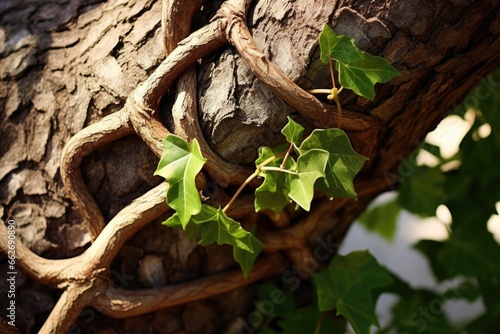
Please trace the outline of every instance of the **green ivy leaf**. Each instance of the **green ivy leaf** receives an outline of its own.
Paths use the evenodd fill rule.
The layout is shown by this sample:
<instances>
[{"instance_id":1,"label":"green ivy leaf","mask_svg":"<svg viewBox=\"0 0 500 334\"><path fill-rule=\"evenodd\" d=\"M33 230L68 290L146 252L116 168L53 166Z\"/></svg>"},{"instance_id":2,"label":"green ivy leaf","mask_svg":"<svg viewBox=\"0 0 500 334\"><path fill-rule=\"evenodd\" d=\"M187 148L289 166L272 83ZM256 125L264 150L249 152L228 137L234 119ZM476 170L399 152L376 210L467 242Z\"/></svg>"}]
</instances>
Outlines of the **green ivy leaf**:
<instances>
[{"instance_id":1,"label":"green ivy leaf","mask_svg":"<svg viewBox=\"0 0 500 334\"><path fill-rule=\"evenodd\" d=\"M469 334L474 334L495 333L500 327L500 315L497 313L486 312L481 315L465 327L465 332Z\"/></svg>"},{"instance_id":2,"label":"green ivy leaf","mask_svg":"<svg viewBox=\"0 0 500 334\"><path fill-rule=\"evenodd\" d=\"M321 60L325 63L329 62L329 55L335 60L335 67L339 75L339 81L342 86L352 90L357 94L373 101L375 94L374 87L376 83L384 83L402 74L392 66L383 58L376 56L370 54L357 48L354 43L354 40L350 37L336 34L328 25L324 25L322 32L321 31L319 41L321 52Z\"/></svg>"},{"instance_id":3,"label":"green ivy leaf","mask_svg":"<svg viewBox=\"0 0 500 334\"><path fill-rule=\"evenodd\" d=\"M362 58L356 61L345 63L338 61L336 68L339 74L339 83L344 87L350 89L359 95L373 101L375 95L375 91L374 87L376 83L385 83L395 77L403 75L393 67L383 58L371 55L365 52L362 52Z\"/></svg>"},{"instance_id":4,"label":"green ivy leaf","mask_svg":"<svg viewBox=\"0 0 500 334\"><path fill-rule=\"evenodd\" d=\"M428 309L435 306L438 302L440 308L443 301L443 296L434 293L430 291L422 290L412 290L411 294L400 299L392 309L393 317L390 328L397 329L393 332L401 333L416 334L424 333L437 334L446 334L459 332L451 326L444 312L432 312Z\"/></svg>"},{"instance_id":5,"label":"green ivy leaf","mask_svg":"<svg viewBox=\"0 0 500 334\"><path fill-rule=\"evenodd\" d=\"M346 63L349 63L361 59L361 52L355 45L353 39L347 36L335 34L333 30L326 24L325 24L320 34L319 39L320 49L321 53L320 57L322 62L329 65L329 56L336 60Z\"/></svg>"},{"instance_id":6,"label":"green ivy leaf","mask_svg":"<svg viewBox=\"0 0 500 334\"><path fill-rule=\"evenodd\" d=\"M292 143L297 145L301 143L303 139L303 135L304 129L300 124L296 122L290 117L288 117L288 122L282 130L282 134L285 135L286 138L288 142Z\"/></svg>"},{"instance_id":7,"label":"green ivy leaf","mask_svg":"<svg viewBox=\"0 0 500 334\"><path fill-rule=\"evenodd\" d=\"M312 149L322 149L329 153L327 165L325 171L325 179L318 180L318 189L322 190L331 200L334 197L349 197L357 200L357 195L354 188L353 181L354 177L360 170L367 158L355 152L345 132L339 129L334 129L318 130L313 131L309 137L305 139L299 149L300 153L303 154Z\"/></svg>"},{"instance_id":8,"label":"green ivy leaf","mask_svg":"<svg viewBox=\"0 0 500 334\"><path fill-rule=\"evenodd\" d=\"M372 324L379 326L377 318L375 314L375 302L372 297L373 293L373 289L389 285L393 282L391 275L384 267L380 266L373 256L366 251L356 251L345 256L337 255L326 269L319 273L312 274L316 287L318 298L318 306L321 311L326 311L336 309L338 314L345 316L357 334L368 334Z\"/></svg>"},{"instance_id":9,"label":"green ivy leaf","mask_svg":"<svg viewBox=\"0 0 500 334\"><path fill-rule=\"evenodd\" d=\"M415 169L409 177L401 180L401 184L399 196L399 200L401 207L411 212L419 215L423 217L430 217L435 216L437 207L445 201L445 193L443 189L445 180L445 177L441 170L437 167L432 168L425 166L414 166Z\"/></svg>"},{"instance_id":10,"label":"green ivy leaf","mask_svg":"<svg viewBox=\"0 0 500 334\"><path fill-rule=\"evenodd\" d=\"M484 226L478 226L477 221L471 221L466 224L456 227L448 240L444 242L444 246L438 254L438 259L442 266L446 267L447 272L454 276L463 275L471 277L486 277L495 276L500 277L500 267L498 263L500 256L500 247L491 234Z\"/></svg>"},{"instance_id":11,"label":"green ivy leaf","mask_svg":"<svg viewBox=\"0 0 500 334\"><path fill-rule=\"evenodd\" d=\"M370 231L377 233L388 241L392 241L396 232L397 220L401 208L399 204L395 199L388 202L371 208L370 208L359 216L358 220L364 227Z\"/></svg>"},{"instance_id":12,"label":"green ivy leaf","mask_svg":"<svg viewBox=\"0 0 500 334\"><path fill-rule=\"evenodd\" d=\"M166 201L171 208L177 211L180 220L183 227L187 225L192 215L199 213L201 209L201 201L195 183L195 177L200 171L206 161L203 157L197 140L195 139L189 144L181 138L170 133L163 141L163 153L155 174L164 177L167 181L169 185L166 195Z\"/></svg>"},{"instance_id":13,"label":"green ivy leaf","mask_svg":"<svg viewBox=\"0 0 500 334\"><path fill-rule=\"evenodd\" d=\"M345 333L345 326L340 322L333 319L327 315L319 311L316 305L305 307L296 309L293 313L284 319L277 322L281 329L280 333L293 334L315 333L322 334L341 333ZM318 325L320 326L317 332Z\"/></svg>"},{"instance_id":14,"label":"green ivy leaf","mask_svg":"<svg viewBox=\"0 0 500 334\"><path fill-rule=\"evenodd\" d=\"M198 240L201 238L200 235L200 230L198 225L192 223L192 219L184 228L184 230L188 237L192 239ZM183 227L180 219L178 214L176 213L175 213L162 223L162 224L169 227Z\"/></svg>"},{"instance_id":15,"label":"green ivy leaf","mask_svg":"<svg viewBox=\"0 0 500 334\"><path fill-rule=\"evenodd\" d=\"M286 181L286 174L282 172L264 170L258 175L264 178L263 182L255 191L255 198L254 205L257 212L268 208L277 214L282 211L284 207L290 203L290 199L288 195L289 187ZM259 156L256 162L256 166L260 165L264 161L276 155L274 151L268 147L263 147L259 149ZM267 166L277 167L280 165L283 159L281 158L272 162ZM287 169L294 168L295 162L290 157L287 161Z\"/></svg>"},{"instance_id":16,"label":"green ivy leaf","mask_svg":"<svg viewBox=\"0 0 500 334\"><path fill-rule=\"evenodd\" d=\"M162 224L169 227L182 227L182 223L177 213L175 213L162 223Z\"/></svg>"},{"instance_id":17,"label":"green ivy leaf","mask_svg":"<svg viewBox=\"0 0 500 334\"><path fill-rule=\"evenodd\" d=\"M262 243L251 233L242 228L239 223L225 215L221 208L217 209L208 205L203 205L200 213L192 217L193 224L198 225L200 238L199 245L207 245L215 242L220 245L225 244L233 246L233 254L235 259L240 265L246 278L263 247Z\"/></svg>"},{"instance_id":18,"label":"green ivy leaf","mask_svg":"<svg viewBox=\"0 0 500 334\"><path fill-rule=\"evenodd\" d=\"M296 171L298 175L287 174L290 186L288 196L292 199L305 210L309 212L314 193L314 186L317 179L326 177L324 171L330 154L327 151L319 149L312 149L300 155L297 161L297 169Z\"/></svg>"},{"instance_id":19,"label":"green ivy leaf","mask_svg":"<svg viewBox=\"0 0 500 334\"><path fill-rule=\"evenodd\" d=\"M427 257L433 273L436 278L440 282L452 277L448 272L446 268L438 259L438 255L442 250L444 246L443 242L432 240L421 240L412 246L417 250Z\"/></svg>"},{"instance_id":20,"label":"green ivy leaf","mask_svg":"<svg viewBox=\"0 0 500 334\"><path fill-rule=\"evenodd\" d=\"M277 316L286 317L293 313L295 308L294 299L292 292L288 289L280 289L275 285L271 283L264 283L256 286L256 290L258 297L258 301L256 305L256 309L267 316Z\"/></svg>"},{"instance_id":21,"label":"green ivy leaf","mask_svg":"<svg viewBox=\"0 0 500 334\"><path fill-rule=\"evenodd\" d=\"M208 205L202 205L201 211L197 214L192 216L189 222L185 227L185 231L189 237L199 240L199 244L204 246L209 244L216 243L220 245L225 244L233 246L233 256L235 261L239 263L245 278L251 270L256 259L260 253L263 247L262 243L251 233L243 229L239 223L228 217L223 213L221 209L217 209ZM175 213L162 224L171 227L178 227L182 226L179 214Z\"/></svg>"}]
</instances>

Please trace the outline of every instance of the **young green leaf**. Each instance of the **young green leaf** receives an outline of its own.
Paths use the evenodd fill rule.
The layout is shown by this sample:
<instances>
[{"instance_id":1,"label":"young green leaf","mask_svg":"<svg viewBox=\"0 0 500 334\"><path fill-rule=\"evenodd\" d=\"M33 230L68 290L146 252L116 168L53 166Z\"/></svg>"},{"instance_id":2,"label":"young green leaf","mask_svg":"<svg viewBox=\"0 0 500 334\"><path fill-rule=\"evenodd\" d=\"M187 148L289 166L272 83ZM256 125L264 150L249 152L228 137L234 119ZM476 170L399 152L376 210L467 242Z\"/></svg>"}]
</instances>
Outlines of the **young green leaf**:
<instances>
[{"instance_id":1,"label":"young green leaf","mask_svg":"<svg viewBox=\"0 0 500 334\"><path fill-rule=\"evenodd\" d=\"M296 122L290 117L288 117L288 122L282 130L282 134L285 135L286 138L288 142L298 145L302 142L304 129L300 124Z\"/></svg>"},{"instance_id":2,"label":"young green leaf","mask_svg":"<svg viewBox=\"0 0 500 334\"><path fill-rule=\"evenodd\" d=\"M163 177L168 181L169 185L166 195L166 200L170 207L177 211L181 223L184 228L187 225L192 215L199 213L201 209L201 201L195 183L195 177L200 171L206 161L203 157L197 140L195 139L189 144L181 138L170 133L163 141L163 153L155 174Z\"/></svg>"},{"instance_id":3,"label":"young green leaf","mask_svg":"<svg viewBox=\"0 0 500 334\"><path fill-rule=\"evenodd\" d=\"M250 251L241 247L235 246L233 244L233 257L235 261L239 263L244 277L246 278L252 269L255 261L263 248L262 243L255 237L249 233L244 239L240 239L240 243L244 243L247 244Z\"/></svg>"},{"instance_id":4,"label":"young green leaf","mask_svg":"<svg viewBox=\"0 0 500 334\"><path fill-rule=\"evenodd\" d=\"M373 289L389 285L393 282L391 275L385 268L380 266L373 256L366 251L357 251L344 256L338 254L324 271L312 274L316 287L318 298L318 305L320 310L324 311L336 309L338 314L345 316L357 334L368 334L372 324L379 326L377 318L375 314L375 302L372 297L373 293Z\"/></svg>"},{"instance_id":5,"label":"young green leaf","mask_svg":"<svg viewBox=\"0 0 500 334\"><path fill-rule=\"evenodd\" d=\"M290 187L288 195L293 200L305 210L309 212L314 193L314 186L317 179L325 177L325 170L329 155L327 151L319 149L312 149L300 155L297 161L297 175L287 174Z\"/></svg>"},{"instance_id":6,"label":"young green leaf","mask_svg":"<svg viewBox=\"0 0 500 334\"><path fill-rule=\"evenodd\" d=\"M182 227L182 223L177 213L175 213L162 223L162 224L169 227Z\"/></svg>"},{"instance_id":7,"label":"young green leaf","mask_svg":"<svg viewBox=\"0 0 500 334\"><path fill-rule=\"evenodd\" d=\"M200 230L198 225L192 223L191 219L188 224L184 227L184 230L187 236L192 239L198 240L201 238L200 235ZM179 213L175 213L162 223L162 224L169 227L182 227L182 224L178 214Z\"/></svg>"},{"instance_id":8,"label":"young green leaf","mask_svg":"<svg viewBox=\"0 0 500 334\"><path fill-rule=\"evenodd\" d=\"M222 209L217 209L208 205L203 205L200 213L192 217L192 222L198 226L200 238L199 245L207 245L215 242L220 245L227 244L234 247L233 254L235 259L240 265L245 276L247 276L251 269L255 260L261 251L263 247L260 241L251 233L242 228L240 224L232 219L226 216Z\"/></svg>"},{"instance_id":9,"label":"young green leaf","mask_svg":"<svg viewBox=\"0 0 500 334\"><path fill-rule=\"evenodd\" d=\"M254 205L257 212L268 208L277 214L282 211L284 207L290 203L290 199L288 195L289 187L286 181L286 174L283 172L263 170L259 176L265 178L263 182L255 191L255 198ZM261 147L259 150L260 154L256 162L256 167L268 159L277 155L274 151L268 147ZM278 167L284 158L280 158L273 161L266 166ZM292 158L287 159L287 169L293 168L295 163Z\"/></svg>"},{"instance_id":10,"label":"young green leaf","mask_svg":"<svg viewBox=\"0 0 500 334\"><path fill-rule=\"evenodd\" d=\"M371 55L365 52L361 52L362 58L358 60L348 63L338 61L336 68L339 74L339 83L344 87L353 90L356 94L364 97L370 100L374 100L375 92L374 87L376 83L385 83L395 77L403 75L393 67L383 58Z\"/></svg>"},{"instance_id":11,"label":"young green leaf","mask_svg":"<svg viewBox=\"0 0 500 334\"><path fill-rule=\"evenodd\" d=\"M336 60L346 63L349 63L361 59L361 51L355 45L353 39L347 36L335 34L333 30L326 24L325 24L320 34L319 40L321 55L321 61L326 64L329 64L329 56Z\"/></svg>"},{"instance_id":12,"label":"young green leaf","mask_svg":"<svg viewBox=\"0 0 500 334\"><path fill-rule=\"evenodd\" d=\"M321 52L321 59L324 63L328 63L330 56L335 62L335 67L339 75L339 83L344 87L353 90L355 93L368 99L373 100L375 94L374 87L376 83L384 83L402 74L392 66L383 58L376 56L370 54L357 48L354 43L354 40L350 37L336 34L328 25L324 25L322 32L321 31L319 41Z\"/></svg>"},{"instance_id":13,"label":"young green leaf","mask_svg":"<svg viewBox=\"0 0 500 334\"><path fill-rule=\"evenodd\" d=\"M349 139L343 130L337 129L317 130L313 131L309 137L305 139L299 149L300 154L304 154L308 151L314 149L321 149L329 152L327 165L325 171L325 179L318 180L318 189L322 190L331 199L334 197L349 197L357 200L357 195L354 188L353 181L354 177L360 170L367 158L362 156L355 152L350 143Z\"/></svg>"}]
</instances>

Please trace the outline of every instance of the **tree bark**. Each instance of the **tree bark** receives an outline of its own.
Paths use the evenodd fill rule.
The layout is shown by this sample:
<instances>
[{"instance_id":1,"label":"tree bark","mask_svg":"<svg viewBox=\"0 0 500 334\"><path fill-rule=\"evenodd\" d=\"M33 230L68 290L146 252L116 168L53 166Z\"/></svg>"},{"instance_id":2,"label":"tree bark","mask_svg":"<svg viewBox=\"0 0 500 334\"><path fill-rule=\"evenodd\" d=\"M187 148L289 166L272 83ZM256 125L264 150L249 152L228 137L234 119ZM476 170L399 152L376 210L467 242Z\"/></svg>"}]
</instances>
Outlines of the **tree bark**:
<instances>
[{"instance_id":1,"label":"tree bark","mask_svg":"<svg viewBox=\"0 0 500 334\"><path fill-rule=\"evenodd\" d=\"M15 220L17 241L46 259L65 259L80 255L83 260L106 239L106 275L94 271L89 279L103 294L92 303L86 291L80 294L62 293L77 309L92 305L95 309L84 309L71 331L104 331L112 327L127 332L195 333L230 332L245 322L255 297L250 287L242 287L236 274L227 272L227 289L220 288L221 295L213 296L205 285L201 292L194 287L201 278L218 273L223 283L226 271L234 267L230 248L215 246L203 248L180 232L160 225L168 208L159 209L160 204L146 201L162 181L153 175L159 158L137 134L145 129L118 119L98 140L81 130L104 119L113 120L128 105L127 98L158 69L166 54L175 54L175 45L163 46L161 1L146 0L82 1L78 0L30 1L5 0L0 3L0 195L2 221ZM246 21L256 45L241 30L229 30L230 46L222 39L212 46L216 50L203 57L190 72L164 95L157 111L169 131L193 138L195 130L185 130L182 121L188 103L196 112L210 153L223 159L223 166L210 167L199 182L215 203L224 203L255 158L259 146L276 146L282 142L280 131L288 115L294 115L309 130L320 125L336 126L335 106L308 96L292 96L282 89L294 84L302 89L329 88L329 72L319 60L317 38L324 23L331 25L337 33L354 37L358 47L385 58L404 75L378 87L373 103L346 91L340 95L346 121L344 126L357 151L370 158L355 183L359 201L316 198L310 214L287 212L287 225L278 233L259 233L268 253L286 248L286 256L261 263L251 280L282 272L285 259L301 267L320 237L340 245L351 223L379 193L395 187L398 181L393 175L400 174L403 183L406 170L400 164L405 158L474 85L481 83L485 75L500 65L500 26L499 1L452 0L366 1L261 0L251 2ZM53 308L68 312L57 292L36 283L56 282L42 275L45 259L28 268L18 274L18 327L24 332L37 332ZM175 294L174 283L198 296L179 303L165 303L163 310L124 313L125 301L151 297L148 291L127 294L127 290L161 288L163 294ZM131 234L125 245L102 229L136 198L136 207L156 213L135 218L133 208L118 217L143 221L127 230L116 227L115 232ZM61 159L71 147L63 149L75 134L83 141L100 142L98 148L83 145L69 158L78 168L60 176ZM194 14L191 32L205 26L220 7L219 1L209 1ZM243 224L281 224L266 217L233 212L242 216ZM181 100L189 84L189 79L197 84L194 100ZM71 187L88 187L89 193L80 197L73 197ZM97 211L100 222L94 230L86 223L94 218ZM123 289L119 292L106 288L109 282ZM63 288L66 276L51 287ZM307 242L294 238L302 233L308 236ZM274 65L260 70L267 58ZM178 44L188 50L191 39ZM7 264L1 259L0 270L6 272ZM231 175L216 172L230 167ZM72 263L75 274L85 272ZM118 310L105 308L114 301ZM81 172L84 184L77 184ZM284 80L273 80L279 73ZM87 291L83 283L78 289Z\"/></svg>"}]
</instances>

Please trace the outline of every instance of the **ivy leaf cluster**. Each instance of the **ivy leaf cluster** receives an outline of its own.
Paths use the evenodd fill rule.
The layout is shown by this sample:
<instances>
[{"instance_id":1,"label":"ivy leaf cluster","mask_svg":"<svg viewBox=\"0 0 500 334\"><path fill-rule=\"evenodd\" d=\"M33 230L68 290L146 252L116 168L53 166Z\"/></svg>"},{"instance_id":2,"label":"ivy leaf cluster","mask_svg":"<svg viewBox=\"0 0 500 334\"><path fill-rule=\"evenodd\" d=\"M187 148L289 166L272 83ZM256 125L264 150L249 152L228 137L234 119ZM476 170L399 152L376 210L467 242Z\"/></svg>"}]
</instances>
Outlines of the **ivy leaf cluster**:
<instances>
[{"instance_id":1,"label":"ivy leaf cluster","mask_svg":"<svg viewBox=\"0 0 500 334\"><path fill-rule=\"evenodd\" d=\"M315 287L312 305L305 307L298 307L294 302L293 294L289 291L282 292L275 286L267 284L257 287L259 298L256 309L274 311L268 314L267 325L262 328L260 333L345 333L346 323L338 316L342 316L349 322L356 333L361 334L368 334L372 325L379 325L374 311L376 299L381 288L389 286L394 282L393 277L384 267L380 266L374 257L368 251L356 251L344 256L338 254L324 271L311 274ZM263 307L266 303L269 304L269 296L277 291L284 297L278 305Z\"/></svg>"},{"instance_id":2,"label":"ivy leaf cluster","mask_svg":"<svg viewBox=\"0 0 500 334\"><path fill-rule=\"evenodd\" d=\"M200 171L206 160L202 155L196 138L190 143L175 135L169 134L163 141L164 150L155 174L164 177L169 185L166 194L167 204L176 211L172 216L165 221L164 225L172 227L182 227L192 237L198 239L201 245L207 245L212 243L233 245L233 257L240 265L245 276L249 273L255 260L262 249L262 243L251 233L242 228L240 224L229 217L221 210L202 203L195 182L196 176Z\"/></svg>"},{"instance_id":3,"label":"ivy leaf cluster","mask_svg":"<svg viewBox=\"0 0 500 334\"><path fill-rule=\"evenodd\" d=\"M353 91L358 95L362 96L370 100L374 100L375 92L374 87L376 83L385 83L393 78L403 75L391 65L383 58L376 56L370 54L357 48L352 37L341 35L337 35L329 26L325 24L320 34L319 41L321 52L321 61L328 65L331 57L335 62L335 68L338 73L340 85Z\"/></svg>"},{"instance_id":4,"label":"ivy leaf cluster","mask_svg":"<svg viewBox=\"0 0 500 334\"><path fill-rule=\"evenodd\" d=\"M308 212L316 189L322 191L331 199L338 197L348 197L358 199L353 184L354 176L359 172L367 158L355 152L346 133L340 129L316 129L310 135L303 139L304 128L299 124L289 117L288 122L282 131L292 148L292 154L283 156L273 161L273 166L278 167L285 163L283 168L292 173L284 173L278 170L268 170L264 169L258 174L265 179L262 184L256 191L255 206L257 210L270 209L278 213L292 200ZM256 163L257 169L265 161L274 155L279 157L280 153L265 147L260 150Z\"/></svg>"},{"instance_id":5,"label":"ivy leaf cluster","mask_svg":"<svg viewBox=\"0 0 500 334\"><path fill-rule=\"evenodd\" d=\"M169 185L166 195L167 204L176 212L163 223L167 226L183 228L188 235L198 240L202 246L214 243L232 245L234 260L239 263L245 277L248 275L263 246L253 233L242 228L241 224L226 215L226 211L244 186L257 176L263 181L255 191L255 211L270 210L277 214L293 202L297 208L309 211L314 197L322 193L331 200L337 197L347 197L356 200L357 196L354 186L354 179L367 159L354 150L346 133L340 128L316 129L306 136L304 128L288 116L288 122L281 131L289 144L275 148L261 147L255 163L256 169L223 209L210 206L201 201L195 181L206 160L202 155L196 139L188 143L178 136L168 135L163 142L164 150L156 174L165 178ZM282 308L276 308L276 326L288 333L300 333L307 332L324 333L339 332L345 329L345 320L329 316L332 310L345 317L358 334L367 334L371 325L379 325L374 312L375 305L374 290L391 283L392 277L368 252L356 252L346 256L337 255L325 271L311 275L317 290L316 303L309 307L295 307L295 303L288 301ZM335 100L341 120L341 107L338 95L344 87L363 97L373 100L375 83L385 82L401 74L382 58L374 56L357 48L352 38L335 34L326 24L319 38L322 62L330 64L333 89L320 89L313 93L329 93L329 99ZM337 91L334 81L333 66L337 72L341 86ZM262 333L274 333L274 328L263 326Z\"/></svg>"},{"instance_id":6,"label":"ivy leaf cluster","mask_svg":"<svg viewBox=\"0 0 500 334\"><path fill-rule=\"evenodd\" d=\"M307 138L303 139L304 128L290 117L282 132L290 144L290 148L283 146L277 149L262 147L256 162L255 177L261 177L265 180L255 191L255 211L269 209L278 214L288 205L293 202L308 212L316 190L323 190L329 197L346 195L355 198L353 179L367 159L354 151L345 132L339 129L314 130ZM167 204L176 212L163 223L167 226L183 228L190 236L197 239L201 245L207 245L212 243L233 245L233 257L240 265L246 277L263 247L262 243L249 231L242 228L240 223L227 216L223 209L210 206L202 203L195 182L196 176L200 171L206 160L202 155L196 138L190 143L175 135L169 134L163 142L164 150L156 174L165 178L169 184L166 195Z\"/></svg>"}]
</instances>

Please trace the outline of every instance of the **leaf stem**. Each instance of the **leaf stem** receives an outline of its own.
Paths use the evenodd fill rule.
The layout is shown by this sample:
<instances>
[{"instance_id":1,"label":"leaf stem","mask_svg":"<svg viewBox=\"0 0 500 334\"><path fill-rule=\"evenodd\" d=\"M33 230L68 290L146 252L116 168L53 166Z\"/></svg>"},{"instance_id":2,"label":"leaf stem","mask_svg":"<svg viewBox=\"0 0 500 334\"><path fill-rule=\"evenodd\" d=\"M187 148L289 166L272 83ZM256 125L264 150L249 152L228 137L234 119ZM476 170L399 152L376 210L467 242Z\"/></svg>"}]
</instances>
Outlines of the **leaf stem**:
<instances>
[{"instance_id":1,"label":"leaf stem","mask_svg":"<svg viewBox=\"0 0 500 334\"><path fill-rule=\"evenodd\" d=\"M332 84L332 88L336 88L335 80L334 76L333 67L333 61L331 55L332 54L328 54L329 62L330 72Z\"/></svg>"},{"instance_id":2,"label":"leaf stem","mask_svg":"<svg viewBox=\"0 0 500 334\"><path fill-rule=\"evenodd\" d=\"M315 94L330 94L326 97L330 100L334 100L336 104L338 111L337 127L340 129L342 125L342 110L340 102L338 98L338 94L342 91L344 87L342 85L338 90L336 87L335 79L334 75L333 62L332 58L330 54L328 54L330 73L332 84L332 89L315 89L307 90L308 93Z\"/></svg>"},{"instance_id":3,"label":"leaf stem","mask_svg":"<svg viewBox=\"0 0 500 334\"><path fill-rule=\"evenodd\" d=\"M280 153L271 157L270 157L258 165L256 171L257 172L261 170L261 168L267 165L273 161L281 157L286 155L287 152L280 152Z\"/></svg>"},{"instance_id":4,"label":"leaf stem","mask_svg":"<svg viewBox=\"0 0 500 334\"><path fill-rule=\"evenodd\" d=\"M225 213L234 202L246 185L250 183L254 178L258 176L259 170L260 169L256 169L256 171L249 176L238 189L231 199L226 205L223 209L222 212Z\"/></svg>"},{"instance_id":5,"label":"leaf stem","mask_svg":"<svg viewBox=\"0 0 500 334\"><path fill-rule=\"evenodd\" d=\"M294 175L298 175L298 173L294 171L289 170L284 168L278 167L268 166L264 166L260 169L262 170L273 171L282 172Z\"/></svg>"},{"instance_id":6,"label":"leaf stem","mask_svg":"<svg viewBox=\"0 0 500 334\"><path fill-rule=\"evenodd\" d=\"M273 161L287 154L285 153L287 152L282 152L280 153L271 157L267 159L257 166L256 170L244 181L230 200L223 209L222 212L225 213L230 207L234 202L246 185L250 183L256 176L257 178L259 174L263 168L264 167Z\"/></svg>"},{"instance_id":7,"label":"leaf stem","mask_svg":"<svg viewBox=\"0 0 500 334\"><path fill-rule=\"evenodd\" d=\"M287 159L288 158L293 147L293 143L290 143L290 145L288 149L289 150L287 150L282 163L280 164L280 168L285 168Z\"/></svg>"},{"instance_id":8,"label":"leaf stem","mask_svg":"<svg viewBox=\"0 0 500 334\"><path fill-rule=\"evenodd\" d=\"M342 110L340 102L338 96L334 98L334 100L337 106L338 110L338 115L337 126L340 130L341 129L342 123Z\"/></svg>"},{"instance_id":9,"label":"leaf stem","mask_svg":"<svg viewBox=\"0 0 500 334\"><path fill-rule=\"evenodd\" d=\"M324 314L318 319L317 323L314 333L315 334L319 334L321 329L325 314L324 316Z\"/></svg>"},{"instance_id":10,"label":"leaf stem","mask_svg":"<svg viewBox=\"0 0 500 334\"><path fill-rule=\"evenodd\" d=\"M340 102L338 98L338 94L342 91L343 87L342 85L339 90L336 89L335 76L334 78L333 62L332 58L330 54L328 54L329 62L330 72L332 83L332 92L335 91L333 98L337 106L338 112L337 128L341 129L342 123L342 111Z\"/></svg>"},{"instance_id":11,"label":"leaf stem","mask_svg":"<svg viewBox=\"0 0 500 334\"><path fill-rule=\"evenodd\" d=\"M331 93L331 89L311 89L306 91L309 93L314 94L329 94Z\"/></svg>"}]
</instances>

